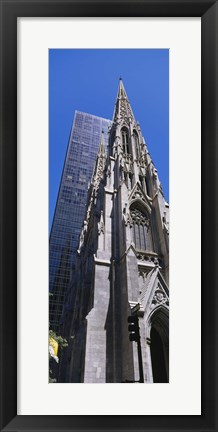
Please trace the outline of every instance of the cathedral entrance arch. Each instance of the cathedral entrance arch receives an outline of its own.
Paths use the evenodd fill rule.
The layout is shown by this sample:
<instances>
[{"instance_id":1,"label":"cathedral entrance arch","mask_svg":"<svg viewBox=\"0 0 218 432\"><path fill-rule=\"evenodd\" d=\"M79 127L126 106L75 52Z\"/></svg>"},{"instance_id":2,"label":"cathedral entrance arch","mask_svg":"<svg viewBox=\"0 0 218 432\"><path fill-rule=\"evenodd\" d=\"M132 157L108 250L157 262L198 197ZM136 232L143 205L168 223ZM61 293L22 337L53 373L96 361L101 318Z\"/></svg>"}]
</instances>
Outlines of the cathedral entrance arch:
<instances>
[{"instance_id":1,"label":"cathedral entrance arch","mask_svg":"<svg viewBox=\"0 0 218 432\"><path fill-rule=\"evenodd\" d=\"M150 340L151 360L153 380L154 383L165 383L169 382L169 313L167 308L163 307L158 307L153 313L150 318Z\"/></svg>"}]
</instances>

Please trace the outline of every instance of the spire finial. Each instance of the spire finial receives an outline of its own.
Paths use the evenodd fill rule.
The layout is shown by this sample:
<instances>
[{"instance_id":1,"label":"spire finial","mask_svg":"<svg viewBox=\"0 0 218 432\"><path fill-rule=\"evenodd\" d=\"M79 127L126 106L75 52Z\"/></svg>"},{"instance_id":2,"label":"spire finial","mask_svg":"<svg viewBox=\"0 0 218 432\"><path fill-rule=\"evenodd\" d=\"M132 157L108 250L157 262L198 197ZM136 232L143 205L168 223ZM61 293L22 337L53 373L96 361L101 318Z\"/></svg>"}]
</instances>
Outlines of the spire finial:
<instances>
[{"instance_id":1,"label":"spire finial","mask_svg":"<svg viewBox=\"0 0 218 432\"><path fill-rule=\"evenodd\" d=\"M125 90L123 82L121 76L120 79L118 89L117 98L113 117L113 121L117 121L117 118L121 116L121 115L126 118L130 118L133 120L134 120L134 116ZM121 110L121 106L122 104L122 108Z\"/></svg>"}]
</instances>

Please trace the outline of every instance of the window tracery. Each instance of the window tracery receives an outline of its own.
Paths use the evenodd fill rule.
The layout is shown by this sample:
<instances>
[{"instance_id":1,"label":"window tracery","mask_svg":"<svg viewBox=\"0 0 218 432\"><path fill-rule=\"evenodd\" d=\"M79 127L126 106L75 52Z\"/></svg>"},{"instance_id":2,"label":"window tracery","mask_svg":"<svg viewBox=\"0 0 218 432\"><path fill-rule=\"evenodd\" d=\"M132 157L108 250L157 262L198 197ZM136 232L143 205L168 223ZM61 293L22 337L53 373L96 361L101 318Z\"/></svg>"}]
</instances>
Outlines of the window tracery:
<instances>
[{"instance_id":1,"label":"window tracery","mask_svg":"<svg viewBox=\"0 0 218 432\"><path fill-rule=\"evenodd\" d=\"M140 158L140 154L139 141L138 135L134 130L133 135L133 140L135 147L137 160L138 159Z\"/></svg>"},{"instance_id":2,"label":"window tracery","mask_svg":"<svg viewBox=\"0 0 218 432\"><path fill-rule=\"evenodd\" d=\"M137 208L133 208L130 210L132 222L132 234L133 240L135 244L135 248L139 250L146 251L151 251L153 250L151 234L149 219L148 219L147 215Z\"/></svg>"},{"instance_id":3,"label":"window tracery","mask_svg":"<svg viewBox=\"0 0 218 432\"><path fill-rule=\"evenodd\" d=\"M128 131L126 129L122 129L121 134L122 138L122 142L123 152L124 154L128 154L130 153L129 150L129 144Z\"/></svg>"}]
</instances>

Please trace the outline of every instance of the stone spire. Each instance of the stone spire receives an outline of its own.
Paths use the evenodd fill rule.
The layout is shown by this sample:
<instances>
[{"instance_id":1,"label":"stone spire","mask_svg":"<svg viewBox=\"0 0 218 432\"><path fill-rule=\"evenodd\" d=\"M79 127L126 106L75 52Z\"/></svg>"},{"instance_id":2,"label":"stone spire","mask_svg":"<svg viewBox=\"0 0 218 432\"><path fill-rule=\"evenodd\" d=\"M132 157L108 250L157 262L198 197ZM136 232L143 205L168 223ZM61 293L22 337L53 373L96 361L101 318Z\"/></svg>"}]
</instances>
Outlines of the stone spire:
<instances>
[{"instance_id":1,"label":"stone spire","mask_svg":"<svg viewBox=\"0 0 218 432\"><path fill-rule=\"evenodd\" d=\"M130 121L135 121L133 113L128 99L127 94L124 87L122 79L120 78L118 90L116 103L115 106L113 118L113 122L118 122L122 120L128 123Z\"/></svg>"},{"instance_id":2,"label":"stone spire","mask_svg":"<svg viewBox=\"0 0 218 432\"><path fill-rule=\"evenodd\" d=\"M104 132L102 129L101 139L98 152L98 158L101 157L106 158L105 144L104 141Z\"/></svg>"},{"instance_id":3,"label":"stone spire","mask_svg":"<svg viewBox=\"0 0 218 432\"><path fill-rule=\"evenodd\" d=\"M104 168L105 170L106 158L106 153L104 141L104 132L102 131L101 139L97 156L97 158L94 170L92 179L92 183L93 185L96 189L97 191L100 182L103 178Z\"/></svg>"},{"instance_id":4,"label":"stone spire","mask_svg":"<svg viewBox=\"0 0 218 432\"><path fill-rule=\"evenodd\" d=\"M106 153L104 141L104 132L102 131L100 143L97 156L96 162L94 168L90 185L88 192L88 203L85 222L88 224L90 220L90 216L92 211L93 206L93 202L96 205L97 197L101 183L104 178L105 169L107 156ZM84 242L80 242L81 244ZM83 237L83 232L82 235Z\"/></svg>"}]
</instances>

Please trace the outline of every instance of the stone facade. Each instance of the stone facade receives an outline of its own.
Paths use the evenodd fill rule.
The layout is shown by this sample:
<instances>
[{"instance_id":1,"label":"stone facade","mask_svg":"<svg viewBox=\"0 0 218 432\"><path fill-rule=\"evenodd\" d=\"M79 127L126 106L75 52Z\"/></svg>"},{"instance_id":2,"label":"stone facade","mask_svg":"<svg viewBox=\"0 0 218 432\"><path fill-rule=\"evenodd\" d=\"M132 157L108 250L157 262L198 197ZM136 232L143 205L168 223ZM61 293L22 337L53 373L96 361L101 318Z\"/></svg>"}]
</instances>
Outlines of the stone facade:
<instances>
[{"instance_id":1,"label":"stone facade","mask_svg":"<svg viewBox=\"0 0 218 432\"><path fill-rule=\"evenodd\" d=\"M129 341L129 335L127 319L133 309L137 304L139 321L143 372L143 382L169 382L169 206L164 198L157 171L150 156L139 126L136 122L121 79L120 81L112 125L109 130L108 138L102 135L94 171L88 194L87 211L80 237L75 276L71 286L69 302L72 308L71 323L68 322L68 333L73 337L67 353L68 359L64 375L60 381L69 382L100 383L117 383L134 382L140 379L137 343Z\"/></svg>"}]
</instances>

